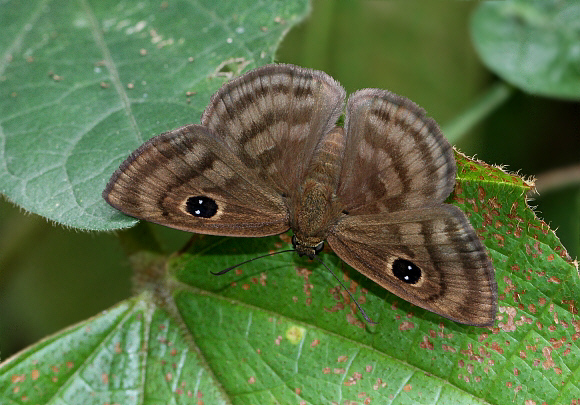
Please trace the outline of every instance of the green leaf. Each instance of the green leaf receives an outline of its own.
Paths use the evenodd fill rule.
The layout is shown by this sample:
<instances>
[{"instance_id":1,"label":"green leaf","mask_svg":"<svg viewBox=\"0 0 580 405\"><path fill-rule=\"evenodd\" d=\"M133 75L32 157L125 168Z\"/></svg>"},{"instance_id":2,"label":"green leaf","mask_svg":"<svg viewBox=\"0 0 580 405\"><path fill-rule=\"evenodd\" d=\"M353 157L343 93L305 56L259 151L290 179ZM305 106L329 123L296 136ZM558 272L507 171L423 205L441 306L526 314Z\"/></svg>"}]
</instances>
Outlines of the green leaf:
<instances>
[{"instance_id":1,"label":"green leaf","mask_svg":"<svg viewBox=\"0 0 580 405\"><path fill-rule=\"evenodd\" d=\"M59 403L74 391L76 402L160 403L253 404L277 403L284 404L383 404L507 404L570 404L579 397L578 375L580 368L580 323L577 319L579 290L577 270L553 232L528 208L525 195L531 186L519 177L457 154L458 174L456 189L448 201L463 208L478 233L482 237L495 266L500 296L498 319L494 328L479 328L456 323L416 307L392 295L347 266L329 252L321 256L347 286L377 325L365 324L353 303L323 266L289 253L255 261L219 277L209 274L269 251L276 251L289 247L289 235L255 239L198 236L190 253L169 258L140 254L133 257L142 294L95 318L43 341L0 366L0 396L17 403L25 395L30 403Z\"/></svg>"},{"instance_id":2,"label":"green leaf","mask_svg":"<svg viewBox=\"0 0 580 405\"><path fill-rule=\"evenodd\" d=\"M472 17L471 32L475 47L483 61L488 67L503 79L529 93L567 99L580 99L580 3L576 1L538 0L513 0L502 2L482 2Z\"/></svg>"},{"instance_id":3,"label":"green leaf","mask_svg":"<svg viewBox=\"0 0 580 405\"><path fill-rule=\"evenodd\" d=\"M178 403L188 403L202 396L205 404L225 404L224 394L209 371L200 361L199 357L181 336L179 329L166 313L155 307L149 294L144 294L131 300L124 302L100 315L72 327L42 341L33 347L3 364L0 385L0 398L18 403L47 404L69 403L74 404L148 404L171 403L172 399L180 399Z\"/></svg>"},{"instance_id":4,"label":"green leaf","mask_svg":"<svg viewBox=\"0 0 580 405\"><path fill-rule=\"evenodd\" d=\"M0 12L0 23L4 31L0 43L0 146L0 192L19 206L59 223L81 229L113 229L131 226L136 222L114 210L103 201L101 194L108 179L122 160L147 139L159 133L184 125L197 122L210 97L232 73L271 62L281 36L307 13L307 1L192 1L179 0L156 2L97 0L71 1L13 0L4 3Z\"/></svg>"}]
</instances>

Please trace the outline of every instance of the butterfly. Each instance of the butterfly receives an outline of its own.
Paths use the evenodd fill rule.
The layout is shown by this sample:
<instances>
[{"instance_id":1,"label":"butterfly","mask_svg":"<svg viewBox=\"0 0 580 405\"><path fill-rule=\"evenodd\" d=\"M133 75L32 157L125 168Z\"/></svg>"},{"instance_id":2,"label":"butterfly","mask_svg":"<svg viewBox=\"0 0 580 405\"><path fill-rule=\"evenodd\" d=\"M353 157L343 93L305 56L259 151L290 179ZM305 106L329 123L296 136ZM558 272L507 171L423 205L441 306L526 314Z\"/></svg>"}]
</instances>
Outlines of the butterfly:
<instances>
[{"instance_id":1,"label":"butterfly","mask_svg":"<svg viewBox=\"0 0 580 405\"><path fill-rule=\"evenodd\" d=\"M188 125L153 137L132 153L113 174L102 195L110 205L128 215L185 231L222 236L263 237L293 230L292 242L296 253L312 258L322 250L325 240L342 260L384 288L413 304L458 322L480 326L492 325L496 315L497 289L493 267L479 238L463 212L444 201L454 189L456 172L453 150L433 119L427 117L425 111L409 100L385 90L364 88L348 97L343 128L336 124L344 109L345 89L325 72L284 64L273 64L254 69L224 84L212 97L201 118L201 125Z\"/></svg>"}]
</instances>

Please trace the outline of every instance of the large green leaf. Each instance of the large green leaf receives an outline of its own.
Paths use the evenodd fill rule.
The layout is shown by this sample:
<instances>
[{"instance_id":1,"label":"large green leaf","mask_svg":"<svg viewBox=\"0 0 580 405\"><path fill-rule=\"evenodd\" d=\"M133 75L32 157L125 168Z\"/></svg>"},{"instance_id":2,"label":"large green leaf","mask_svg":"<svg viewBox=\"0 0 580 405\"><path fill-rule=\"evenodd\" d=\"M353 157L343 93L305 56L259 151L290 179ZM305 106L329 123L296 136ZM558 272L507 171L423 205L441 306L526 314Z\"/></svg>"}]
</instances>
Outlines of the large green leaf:
<instances>
[{"instance_id":1,"label":"large green leaf","mask_svg":"<svg viewBox=\"0 0 580 405\"><path fill-rule=\"evenodd\" d=\"M500 292L499 314L494 328L480 328L461 325L415 307L391 295L338 260L332 253L321 257L335 271L378 325L366 325L348 296L322 266L291 254L257 260L220 277L210 275L209 270L220 270L265 252L288 248L288 235L257 239L199 236L190 253L169 258L141 253L134 257L143 293L101 315L42 342L4 363L0 369L0 393L7 401L54 404L73 398L80 403L110 403L297 404L477 404L570 404L580 397L578 378L580 367L580 323L577 319L578 272L553 232L530 211L525 196L530 186L520 178L457 154L459 169L456 190L448 200L464 209L487 247L495 267Z\"/></svg>"},{"instance_id":2,"label":"large green leaf","mask_svg":"<svg viewBox=\"0 0 580 405\"><path fill-rule=\"evenodd\" d=\"M197 122L212 93L220 87L228 73L271 62L274 50L283 33L306 14L307 0L252 1L174 0L170 1L54 0L11 0L0 4L0 25L3 31L0 40L0 127L0 192L25 209L62 224L84 229L112 229L133 225L135 221L115 211L102 200L101 193L109 177L121 161L142 142L154 135L185 124Z\"/></svg>"},{"instance_id":3,"label":"large green leaf","mask_svg":"<svg viewBox=\"0 0 580 405\"><path fill-rule=\"evenodd\" d=\"M493 71L505 80L527 92L554 97L580 100L580 1L540 0L511 0L503 2L482 2L473 16L471 30L475 46L484 63Z\"/></svg>"}]
</instances>

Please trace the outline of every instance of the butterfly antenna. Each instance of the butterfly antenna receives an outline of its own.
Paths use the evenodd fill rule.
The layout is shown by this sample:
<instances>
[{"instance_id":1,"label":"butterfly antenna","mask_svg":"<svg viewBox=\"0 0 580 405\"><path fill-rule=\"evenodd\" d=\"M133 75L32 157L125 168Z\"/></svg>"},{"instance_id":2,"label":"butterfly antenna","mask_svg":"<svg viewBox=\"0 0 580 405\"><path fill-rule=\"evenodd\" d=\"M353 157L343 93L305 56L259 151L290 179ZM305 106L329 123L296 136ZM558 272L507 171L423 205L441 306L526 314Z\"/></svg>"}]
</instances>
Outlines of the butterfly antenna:
<instances>
[{"instance_id":1,"label":"butterfly antenna","mask_svg":"<svg viewBox=\"0 0 580 405\"><path fill-rule=\"evenodd\" d=\"M372 321L368 316L364 310L352 294L346 287L342 282L336 275L319 257L315 256L314 255L314 259L315 259L321 263L334 277L348 294L350 297L354 302L364 318L367 322L373 324L377 324L377 322Z\"/></svg>"},{"instance_id":2,"label":"butterfly antenna","mask_svg":"<svg viewBox=\"0 0 580 405\"><path fill-rule=\"evenodd\" d=\"M289 250L285 250L266 254L261 256L255 257L246 261L242 262L218 272L214 272L210 271L213 275L222 275L236 268L253 261L259 259L266 257L273 256L278 254L290 252L294 252L294 249L287 249Z\"/></svg>"}]
</instances>

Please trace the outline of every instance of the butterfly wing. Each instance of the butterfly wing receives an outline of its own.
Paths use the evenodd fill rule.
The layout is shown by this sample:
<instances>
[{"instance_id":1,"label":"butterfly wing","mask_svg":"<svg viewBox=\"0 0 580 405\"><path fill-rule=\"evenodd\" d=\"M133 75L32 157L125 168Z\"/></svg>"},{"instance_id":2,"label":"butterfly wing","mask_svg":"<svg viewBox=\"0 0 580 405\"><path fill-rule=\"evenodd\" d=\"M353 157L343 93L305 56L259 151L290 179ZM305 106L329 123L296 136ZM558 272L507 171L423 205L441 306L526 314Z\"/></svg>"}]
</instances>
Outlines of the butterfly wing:
<instances>
[{"instance_id":1,"label":"butterfly wing","mask_svg":"<svg viewBox=\"0 0 580 405\"><path fill-rule=\"evenodd\" d=\"M351 214L366 214L382 212L391 212L420 207L429 204L442 202L454 190L456 167L452 149L434 121L426 116L424 110L409 100L384 90L374 89L365 89L356 92L348 100L345 123L347 137L340 182L337 193Z\"/></svg>"},{"instance_id":2,"label":"butterfly wing","mask_svg":"<svg viewBox=\"0 0 580 405\"><path fill-rule=\"evenodd\" d=\"M286 196L296 188L320 138L332 129L342 110L344 99L344 89L326 73L289 65L271 65L255 69L225 84L212 98L202 117L202 126L190 125L158 136L145 143L129 157L113 175L103 194L108 203L129 215L186 231L229 236L263 236L281 233L289 229Z\"/></svg>"},{"instance_id":3,"label":"butterfly wing","mask_svg":"<svg viewBox=\"0 0 580 405\"><path fill-rule=\"evenodd\" d=\"M389 291L418 306L458 322L480 326L492 325L496 313L497 289L492 266L481 243L466 217L457 207L445 204L420 209L396 212L354 216L347 216L338 223L327 238L332 249L348 264Z\"/></svg>"},{"instance_id":4,"label":"butterfly wing","mask_svg":"<svg viewBox=\"0 0 580 405\"><path fill-rule=\"evenodd\" d=\"M327 240L335 252L346 262L388 290L414 304L459 322L481 326L492 324L496 313L497 291L493 268L484 248L466 217L458 208L442 203L454 188L456 169L452 148L433 120L427 117L422 109L407 99L379 89L364 89L353 94L348 100L345 124L347 136L340 180L337 193L346 213L330 231Z\"/></svg>"},{"instance_id":5,"label":"butterfly wing","mask_svg":"<svg viewBox=\"0 0 580 405\"><path fill-rule=\"evenodd\" d=\"M228 236L262 236L278 234L288 229L288 211L282 196L257 177L256 173L240 160L232 150L218 137L208 129L199 125L189 125L154 137L137 149L115 172L103 192L103 196L108 203L128 215L185 231Z\"/></svg>"},{"instance_id":6,"label":"butterfly wing","mask_svg":"<svg viewBox=\"0 0 580 405\"><path fill-rule=\"evenodd\" d=\"M240 159L244 164L256 172L258 176L281 193L287 195L298 187L318 142L322 136L332 130L343 109L345 91L336 81L324 72L289 65L277 64L257 68L225 84L212 98L201 119L202 123L216 133Z\"/></svg>"}]
</instances>

